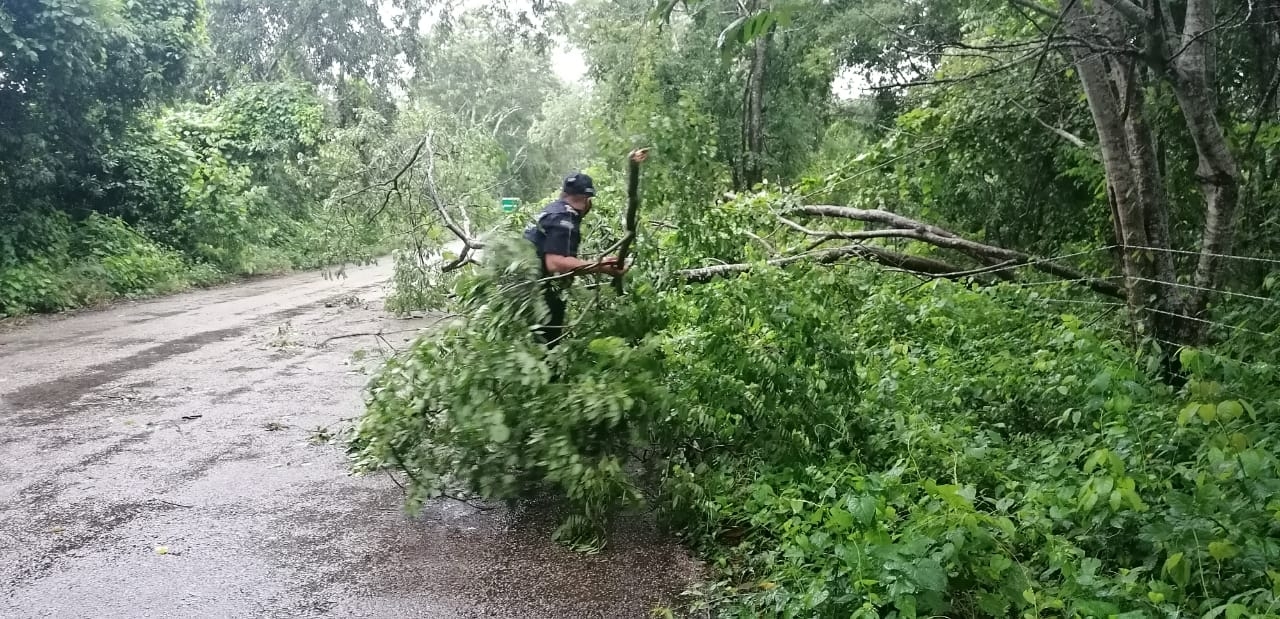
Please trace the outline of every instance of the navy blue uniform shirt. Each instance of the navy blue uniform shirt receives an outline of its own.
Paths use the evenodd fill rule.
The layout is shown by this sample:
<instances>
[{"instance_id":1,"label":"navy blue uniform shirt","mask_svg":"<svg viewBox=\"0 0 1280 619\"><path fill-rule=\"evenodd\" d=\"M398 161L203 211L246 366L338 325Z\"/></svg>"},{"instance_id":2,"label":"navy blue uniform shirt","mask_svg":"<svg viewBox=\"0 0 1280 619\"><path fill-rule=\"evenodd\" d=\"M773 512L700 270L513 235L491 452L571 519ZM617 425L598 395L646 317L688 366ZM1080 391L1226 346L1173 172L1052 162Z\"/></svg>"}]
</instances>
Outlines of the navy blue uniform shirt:
<instances>
[{"instance_id":1,"label":"navy blue uniform shirt","mask_svg":"<svg viewBox=\"0 0 1280 619\"><path fill-rule=\"evenodd\" d=\"M579 247L581 215L562 200L557 200L548 204L540 213L534 223L525 229L524 238L530 241L535 246L539 258L545 267L545 255L550 254L577 257Z\"/></svg>"}]
</instances>

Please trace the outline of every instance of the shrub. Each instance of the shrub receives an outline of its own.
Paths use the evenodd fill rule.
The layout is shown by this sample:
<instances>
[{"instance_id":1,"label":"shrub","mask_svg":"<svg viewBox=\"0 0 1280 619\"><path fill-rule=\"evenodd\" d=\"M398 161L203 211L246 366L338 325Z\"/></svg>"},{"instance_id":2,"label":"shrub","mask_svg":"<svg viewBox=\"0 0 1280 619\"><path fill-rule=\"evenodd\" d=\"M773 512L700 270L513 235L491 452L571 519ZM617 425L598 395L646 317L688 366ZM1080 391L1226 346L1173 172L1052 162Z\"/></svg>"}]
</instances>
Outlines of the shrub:
<instances>
[{"instance_id":1,"label":"shrub","mask_svg":"<svg viewBox=\"0 0 1280 619\"><path fill-rule=\"evenodd\" d=\"M1020 288L975 290L945 282L924 284L863 266L761 271L705 285L656 288L639 275L624 299L580 289L573 336L549 354L528 333L544 310L525 284L536 272L503 250L454 288L459 322L390 362L373 383L353 449L361 470L395 467L409 474L413 502L454 487L492 498L512 499L535 487L553 488L577 508L558 533L562 539L599 545L598 533L613 509L643 498L660 510L663 522L709 557L723 578L703 588L701 600L732 616L838 617L991 616L1274 616L1280 585L1279 451L1280 387L1274 364L1236 362L1208 351L1184 350L1180 360L1192 378L1179 390L1158 381L1159 364L1112 341L1106 321L1086 323Z\"/></svg>"}]
</instances>

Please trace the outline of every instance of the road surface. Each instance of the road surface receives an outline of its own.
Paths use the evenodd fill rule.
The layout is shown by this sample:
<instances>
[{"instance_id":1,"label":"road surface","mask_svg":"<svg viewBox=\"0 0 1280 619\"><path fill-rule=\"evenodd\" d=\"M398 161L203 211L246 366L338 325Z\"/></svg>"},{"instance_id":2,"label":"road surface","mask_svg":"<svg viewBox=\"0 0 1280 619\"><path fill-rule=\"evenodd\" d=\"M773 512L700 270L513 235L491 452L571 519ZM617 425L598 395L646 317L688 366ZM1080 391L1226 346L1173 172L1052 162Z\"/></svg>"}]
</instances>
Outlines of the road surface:
<instances>
[{"instance_id":1,"label":"road surface","mask_svg":"<svg viewBox=\"0 0 1280 619\"><path fill-rule=\"evenodd\" d=\"M450 500L431 504L417 519L404 516L401 491L385 476L349 476L339 433L360 413L365 370L428 321L394 320L380 310L390 264L349 269L345 278L296 275L0 327L0 617L520 617L645 617L656 604L672 602L698 570L685 554L638 518L622 522L605 552L592 556L577 555L549 541L554 517L473 508Z\"/></svg>"}]
</instances>

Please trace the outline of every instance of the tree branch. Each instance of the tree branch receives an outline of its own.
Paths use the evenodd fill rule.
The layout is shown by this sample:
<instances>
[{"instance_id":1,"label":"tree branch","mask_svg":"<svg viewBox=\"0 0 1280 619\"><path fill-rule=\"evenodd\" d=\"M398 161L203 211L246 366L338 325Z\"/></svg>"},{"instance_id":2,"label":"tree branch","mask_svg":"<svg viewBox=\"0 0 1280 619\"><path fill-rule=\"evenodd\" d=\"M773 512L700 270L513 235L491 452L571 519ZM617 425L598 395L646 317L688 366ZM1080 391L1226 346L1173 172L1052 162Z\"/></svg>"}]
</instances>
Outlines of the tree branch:
<instances>
[{"instance_id":1,"label":"tree branch","mask_svg":"<svg viewBox=\"0 0 1280 619\"><path fill-rule=\"evenodd\" d=\"M416 162L426 144L426 140L424 139L418 142L410 158L399 170L394 176L389 179L345 194L335 199L335 201L340 202L378 187L382 187L391 186L391 190L389 190L385 197L382 205L378 211L374 213L374 217L382 211L386 207L391 195L399 189L399 182L401 178Z\"/></svg>"},{"instance_id":2,"label":"tree branch","mask_svg":"<svg viewBox=\"0 0 1280 619\"><path fill-rule=\"evenodd\" d=\"M1018 6L1051 18L1055 18L1059 15L1050 8L1032 0L1009 0L1010 4Z\"/></svg>"},{"instance_id":3,"label":"tree branch","mask_svg":"<svg viewBox=\"0 0 1280 619\"><path fill-rule=\"evenodd\" d=\"M1280 71L1276 71L1269 87L1264 94L1262 99L1257 108L1253 127L1245 143L1244 152L1252 151L1253 147L1275 99L1278 92L1280 92Z\"/></svg>"},{"instance_id":4,"label":"tree branch","mask_svg":"<svg viewBox=\"0 0 1280 619\"><path fill-rule=\"evenodd\" d=\"M435 179L434 156L429 156L426 161L425 172L426 185L425 189L429 200L440 216L443 224L460 240L465 244L467 250L482 249L484 244L474 239L461 227L455 221L448 211L448 206L440 196ZM424 140L430 153L430 141L432 136L428 135ZM464 259L468 252L462 252Z\"/></svg>"},{"instance_id":5,"label":"tree branch","mask_svg":"<svg viewBox=\"0 0 1280 619\"><path fill-rule=\"evenodd\" d=\"M791 212L815 216L836 217L891 226L895 229L871 231L887 236L894 236L916 240L939 247L958 250L975 257L1011 261L1020 266L1028 266L1045 273L1066 279L1082 282L1091 289L1102 294L1119 298L1123 297L1123 290L1115 284L1089 275L1081 271L1021 252L965 239L943 229L885 211L873 209L860 209L837 206L803 206L794 208Z\"/></svg>"},{"instance_id":6,"label":"tree branch","mask_svg":"<svg viewBox=\"0 0 1280 619\"><path fill-rule=\"evenodd\" d=\"M780 267L807 261L829 264L851 257L857 257L913 272L942 276L961 271L957 267L941 261L894 252L880 248L856 244L841 247L804 253L770 260L760 263L750 263L728 264L676 271L676 275L691 283L702 283L721 277L741 275L759 267L761 264Z\"/></svg>"},{"instance_id":7,"label":"tree branch","mask_svg":"<svg viewBox=\"0 0 1280 619\"><path fill-rule=\"evenodd\" d=\"M921 80L869 86L869 90L888 90L920 86L950 84L970 81L997 74L1010 69L1038 56L1038 51L1021 55L1014 59L980 71L967 75L951 78L932 78Z\"/></svg>"},{"instance_id":8,"label":"tree branch","mask_svg":"<svg viewBox=\"0 0 1280 619\"><path fill-rule=\"evenodd\" d=\"M1142 7L1130 0L1101 0L1112 7L1129 21L1134 24L1145 27L1147 26L1147 13Z\"/></svg>"},{"instance_id":9,"label":"tree branch","mask_svg":"<svg viewBox=\"0 0 1280 619\"><path fill-rule=\"evenodd\" d=\"M639 187L640 169L640 163L629 157L628 161L627 206L624 222L624 236L619 245L617 261L619 267L624 266L635 238L638 221L638 211L640 203ZM617 293L622 294L623 290L623 276L614 276L612 285Z\"/></svg>"},{"instance_id":10,"label":"tree branch","mask_svg":"<svg viewBox=\"0 0 1280 619\"><path fill-rule=\"evenodd\" d=\"M812 230L784 217L779 217L781 223L801 233L818 238L816 242L806 249L810 251L831 240L839 239L852 240L859 240L883 238L905 238L929 243L929 236L916 231L897 228L891 229L853 231L836 231ZM958 271L946 275L960 276L979 273L992 272L1002 279L1012 281L1016 279L1009 269L1014 260L1006 260L993 265L989 265L973 271ZM973 256L981 261L989 261L996 260L986 253Z\"/></svg>"},{"instance_id":11,"label":"tree branch","mask_svg":"<svg viewBox=\"0 0 1280 619\"><path fill-rule=\"evenodd\" d=\"M1016 101L1012 102L1025 112L1046 129L1075 146L1089 151L1092 158L1097 161L1101 161L1101 156L1097 153L1095 148L1076 135L1043 120L1032 110Z\"/></svg>"}]
</instances>

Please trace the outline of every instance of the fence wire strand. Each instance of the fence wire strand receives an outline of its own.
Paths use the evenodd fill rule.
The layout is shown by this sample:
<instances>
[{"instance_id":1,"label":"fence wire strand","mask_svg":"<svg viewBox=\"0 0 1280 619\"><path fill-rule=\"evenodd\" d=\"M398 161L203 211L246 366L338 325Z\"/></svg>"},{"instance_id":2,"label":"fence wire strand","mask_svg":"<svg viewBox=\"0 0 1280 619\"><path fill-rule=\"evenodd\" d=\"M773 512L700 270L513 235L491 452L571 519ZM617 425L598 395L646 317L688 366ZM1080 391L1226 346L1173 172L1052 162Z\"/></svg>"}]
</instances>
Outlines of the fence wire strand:
<instances>
[{"instance_id":1,"label":"fence wire strand","mask_svg":"<svg viewBox=\"0 0 1280 619\"><path fill-rule=\"evenodd\" d=\"M1236 255L1197 251L1179 250L1168 248L1161 248L1142 246L1133 246L1119 245L1112 247L1117 247L1147 251L1156 251L1184 255L1191 255L1195 256L1206 255L1219 258L1266 263L1280 265L1280 259L1267 257L1240 256Z\"/></svg>"}]
</instances>

